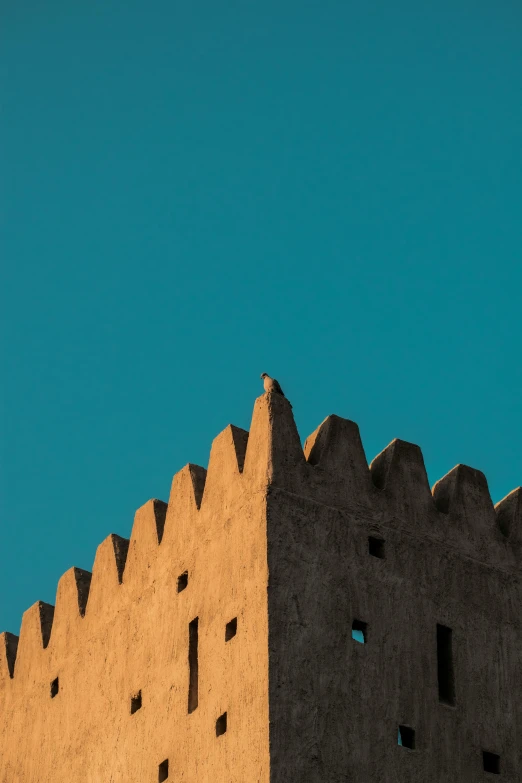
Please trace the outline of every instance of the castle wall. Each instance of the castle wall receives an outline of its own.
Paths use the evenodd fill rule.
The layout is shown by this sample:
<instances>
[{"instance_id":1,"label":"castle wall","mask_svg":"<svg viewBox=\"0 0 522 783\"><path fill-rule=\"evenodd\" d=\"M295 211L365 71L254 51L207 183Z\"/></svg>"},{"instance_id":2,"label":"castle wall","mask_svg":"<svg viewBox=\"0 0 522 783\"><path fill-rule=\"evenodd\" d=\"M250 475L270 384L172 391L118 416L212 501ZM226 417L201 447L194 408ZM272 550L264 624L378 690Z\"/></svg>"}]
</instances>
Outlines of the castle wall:
<instances>
[{"instance_id":1,"label":"castle wall","mask_svg":"<svg viewBox=\"0 0 522 783\"><path fill-rule=\"evenodd\" d=\"M305 457L299 456L290 413L280 404L286 443L294 443L294 469L274 478L267 499L269 583L271 765L273 780L340 783L350 780L402 783L457 781L464 783L490 778L483 770L483 750L498 755L502 781L520 781L522 765L522 597L518 533L522 519L520 490L507 497L494 511L483 474L459 465L430 492L419 448L396 440L368 468L356 425L336 417L329 417L305 444ZM439 684L437 624L451 629L455 705L440 702ZM397 745L399 725L415 729L415 749ZM366 623L364 644L351 636L354 619ZM369 537L383 541L378 557L369 553Z\"/></svg>"},{"instance_id":2,"label":"castle wall","mask_svg":"<svg viewBox=\"0 0 522 783\"><path fill-rule=\"evenodd\" d=\"M137 512L130 542L111 536L99 546L92 575L72 568L59 581L55 610L39 603L25 613L11 679L4 640L0 687L0 780L4 783L110 783L158 781L161 777L159 764L168 759L170 781L269 782L268 728L267 573L264 493L251 493L252 481L241 476L248 433L229 427L214 442L207 477L203 469L189 465L175 477L169 504L151 500ZM189 666L189 623L198 617L198 707L188 714ZM227 712L227 732L216 737L216 720ZM226 642L226 625L237 617L237 634ZM131 715L131 697L141 691L142 707ZM187 587L178 593L178 576L188 572ZM58 694L51 699L50 686L58 678Z\"/></svg>"},{"instance_id":3,"label":"castle wall","mask_svg":"<svg viewBox=\"0 0 522 783\"><path fill-rule=\"evenodd\" d=\"M72 568L59 581L55 608L38 602L24 614L20 636L0 634L0 783L140 783L175 780L190 783L342 783L352 779L369 783L475 781L483 779L483 750L497 755L503 781L518 782L522 763L522 628L521 620L522 490L516 490L494 508L482 473L459 465L430 490L419 447L395 440L368 466L356 424L332 415L308 438L303 451L288 400L271 393L256 400L250 433L229 426L213 441L208 470L189 464L174 477L169 502L150 501L137 511L130 541L111 534L98 549L92 573ZM437 625L451 629L454 703L441 703ZM396 743L399 725L416 731L413 750ZM353 620L362 621L356 640L352 636ZM369 536L382 544L370 553ZM197 692L194 666L197 622Z\"/></svg>"}]
</instances>

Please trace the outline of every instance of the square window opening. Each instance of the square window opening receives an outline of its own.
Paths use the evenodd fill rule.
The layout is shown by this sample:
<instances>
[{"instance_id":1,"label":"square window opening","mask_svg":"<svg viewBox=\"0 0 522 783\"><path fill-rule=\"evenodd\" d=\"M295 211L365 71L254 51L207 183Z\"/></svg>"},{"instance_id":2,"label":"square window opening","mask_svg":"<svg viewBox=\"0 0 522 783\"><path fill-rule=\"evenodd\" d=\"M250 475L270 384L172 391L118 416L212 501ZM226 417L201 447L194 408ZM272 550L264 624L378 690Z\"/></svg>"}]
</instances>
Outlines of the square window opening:
<instances>
[{"instance_id":1,"label":"square window opening","mask_svg":"<svg viewBox=\"0 0 522 783\"><path fill-rule=\"evenodd\" d=\"M216 737L223 735L227 730L227 713L225 712L217 719L216 724Z\"/></svg>"},{"instance_id":2,"label":"square window opening","mask_svg":"<svg viewBox=\"0 0 522 783\"><path fill-rule=\"evenodd\" d=\"M131 715L138 711L142 706L142 696L141 689L131 696L131 706L130 711Z\"/></svg>"},{"instance_id":3,"label":"square window opening","mask_svg":"<svg viewBox=\"0 0 522 783\"><path fill-rule=\"evenodd\" d=\"M493 774L500 774L500 756L494 753L483 751L483 767L484 771Z\"/></svg>"},{"instance_id":4,"label":"square window opening","mask_svg":"<svg viewBox=\"0 0 522 783\"><path fill-rule=\"evenodd\" d=\"M237 618L238 617L234 618L226 624L225 635L225 641L227 642L235 636L237 632Z\"/></svg>"},{"instance_id":5,"label":"square window opening","mask_svg":"<svg viewBox=\"0 0 522 783\"><path fill-rule=\"evenodd\" d=\"M188 571L183 572L178 578L177 583L177 592L179 593L186 589L188 585Z\"/></svg>"},{"instance_id":6,"label":"square window opening","mask_svg":"<svg viewBox=\"0 0 522 783\"><path fill-rule=\"evenodd\" d=\"M399 725L398 730L398 745L410 749L415 749L415 730L409 726Z\"/></svg>"},{"instance_id":7,"label":"square window opening","mask_svg":"<svg viewBox=\"0 0 522 783\"><path fill-rule=\"evenodd\" d=\"M368 550L370 555L380 559L385 559L385 540L377 537L370 536L368 539Z\"/></svg>"},{"instance_id":8,"label":"square window opening","mask_svg":"<svg viewBox=\"0 0 522 783\"><path fill-rule=\"evenodd\" d=\"M352 639L356 641L361 644L365 644L367 641L367 623L360 620L355 619L352 624Z\"/></svg>"},{"instance_id":9,"label":"square window opening","mask_svg":"<svg viewBox=\"0 0 522 783\"><path fill-rule=\"evenodd\" d=\"M59 678L57 677L51 682L50 687L50 694L51 698L55 698L58 694L59 690Z\"/></svg>"}]
</instances>

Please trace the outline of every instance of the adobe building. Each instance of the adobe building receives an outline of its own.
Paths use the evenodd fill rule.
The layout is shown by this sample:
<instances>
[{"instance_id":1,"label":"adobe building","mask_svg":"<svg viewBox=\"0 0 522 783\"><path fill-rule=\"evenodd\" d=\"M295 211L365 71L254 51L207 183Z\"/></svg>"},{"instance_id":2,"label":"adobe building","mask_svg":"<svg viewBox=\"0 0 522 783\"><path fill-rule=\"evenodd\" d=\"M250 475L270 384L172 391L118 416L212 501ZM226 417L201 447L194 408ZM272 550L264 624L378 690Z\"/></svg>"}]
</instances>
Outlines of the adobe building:
<instances>
[{"instance_id":1,"label":"adobe building","mask_svg":"<svg viewBox=\"0 0 522 783\"><path fill-rule=\"evenodd\" d=\"M256 401L250 433L230 426L213 441L208 470L190 464L175 475L168 504L152 499L137 511L130 542L112 533L98 547L92 573L72 567L59 581L55 607L39 602L24 613L19 639L8 632L1 637L0 682L0 782L5 783L311 783L472 783L497 779L517 783L522 779L522 608L521 571L522 489L516 489L494 508L483 473L460 464L430 490L420 448L396 439L368 467L356 424L333 415L301 445L289 402L279 394L265 394Z\"/></svg>"}]
</instances>

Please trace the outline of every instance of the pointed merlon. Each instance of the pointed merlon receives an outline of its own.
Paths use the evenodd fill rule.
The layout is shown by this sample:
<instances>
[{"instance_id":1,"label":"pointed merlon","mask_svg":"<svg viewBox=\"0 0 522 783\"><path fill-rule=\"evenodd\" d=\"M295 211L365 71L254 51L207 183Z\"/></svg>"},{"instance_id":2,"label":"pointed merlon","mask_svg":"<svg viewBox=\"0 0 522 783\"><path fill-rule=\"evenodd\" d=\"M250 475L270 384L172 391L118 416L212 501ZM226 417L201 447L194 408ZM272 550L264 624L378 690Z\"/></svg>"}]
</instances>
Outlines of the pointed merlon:
<instances>
[{"instance_id":1,"label":"pointed merlon","mask_svg":"<svg viewBox=\"0 0 522 783\"><path fill-rule=\"evenodd\" d=\"M164 540L164 548L178 552L185 548L190 549L191 543L195 541L195 528L199 515L199 510L204 493L207 471L203 467L189 463L177 473L173 477L166 518Z\"/></svg>"},{"instance_id":2,"label":"pointed merlon","mask_svg":"<svg viewBox=\"0 0 522 783\"><path fill-rule=\"evenodd\" d=\"M55 607L42 601L38 601L23 613L16 659L15 681L19 678L25 679L40 667L43 656L48 654L46 649L49 644L53 623Z\"/></svg>"},{"instance_id":3,"label":"pointed merlon","mask_svg":"<svg viewBox=\"0 0 522 783\"><path fill-rule=\"evenodd\" d=\"M499 556L499 551L495 553L492 546L493 542L500 543L500 537L493 505L485 476L482 472L464 465L458 465L433 486L433 497L438 510L447 516L447 535L454 540L456 545L461 547L471 555L491 560Z\"/></svg>"},{"instance_id":4,"label":"pointed merlon","mask_svg":"<svg viewBox=\"0 0 522 783\"><path fill-rule=\"evenodd\" d=\"M123 580L126 585L132 582L139 583L144 579L145 573L150 567L157 556L158 548L163 538L167 508L167 504L163 501L156 499L151 499L136 511L127 556Z\"/></svg>"},{"instance_id":5,"label":"pointed merlon","mask_svg":"<svg viewBox=\"0 0 522 783\"><path fill-rule=\"evenodd\" d=\"M518 487L501 500L495 507L498 525L502 533L511 543L519 545L522 543L522 488Z\"/></svg>"},{"instance_id":6,"label":"pointed merlon","mask_svg":"<svg viewBox=\"0 0 522 783\"><path fill-rule=\"evenodd\" d=\"M136 511L133 528L131 536L131 547L133 541L146 538L149 543L155 547L159 545L163 537L166 515L167 505L164 501L157 499L151 499Z\"/></svg>"},{"instance_id":7,"label":"pointed merlon","mask_svg":"<svg viewBox=\"0 0 522 783\"><path fill-rule=\"evenodd\" d=\"M334 415L329 415L305 441L304 454L309 465L318 467L331 479L337 482L338 486L335 492L337 502L349 501L366 502L371 489L369 469L357 424L350 420ZM335 502L333 496L330 502Z\"/></svg>"},{"instance_id":8,"label":"pointed merlon","mask_svg":"<svg viewBox=\"0 0 522 783\"><path fill-rule=\"evenodd\" d=\"M115 598L122 582L129 548L129 540L115 534L111 534L98 546L94 562L86 616L88 621L93 617L95 622L101 617L111 613L114 609Z\"/></svg>"},{"instance_id":9,"label":"pointed merlon","mask_svg":"<svg viewBox=\"0 0 522 783\"><path fill-rule=\"evenodd\" d=\"M38 601L23 613L19 646L21 651L27 640L29 640L31 644L36 643L37 647L47 648L50 639L54 616L55 607L42 601Z\"/></svg>"},{"instance_id":10,"label":"pointed merlon","mask_svg":"<svg viewBox=\"0 0 522 783\"><path fill-rule=\"evenodd\" d=\"M82 618L85 614L91 581L92 573L76 567L72 567L62 575L58 583L55 610L55 620L57 621L63 615L69 615L73 618L78 616Z\"/></svg>"},{"instance_id":11,"label":"pointed merlon","mask_svg":"<svg viewBox=\"0 0 522 783\"><path fill-rule=\"evenodd\" d=\"M359 471L363 469L367 472L368 468L360 436L358 425L353 421L334 415L329 415L305 441L304 451L305 457L311 465L320 465L326 469L339 470L345 470L349 466L354 465Z\"/></svg>"},{"instance_id":12,"label":"pointed merlon","mask_svg":"<svg viewBox=\"0 0 522 783\"><path fill-rule=\"evenodd\" d=\"M255 401L245 460L244 474L253 485L262 487L270 483L288 489L297 489L306 462L290 404L286 398L278 393L264 394Z\"/></svg>"},{"instance_id":13,"label":"pointed merlon","mask_svg":"<svg viewBox=\"0 0 522 783\"><path fill-rule=\"evenodd\" d=\"M13 679L17 652L19 637L9 632L3 632L0 636L0 679L5 672L9 677Z\"/></svg>"},{"instance_id":14,"label":"pointed merlon","mask_svg":"<svg viewBox=\"0 0 522 783\"><path fill-rule=\"evenodd\" d=\"M93 592L97 589L99 582L103 583L103 588L108 588L114 584L118 585L122 583L124 571L125 570L129 547L129 540L113 533L111 534L98 546L93 567L93 575L91 585L88 608L90 609Z\"/></svg>"},{"instance_id":15,"label":"pointed merlon","mask_svg":"<svg viewBox=\"0 0 522 783\"><path fill-rule=\"evenodd\" d=\"M167 513L169 518L173 512L183 513L183 511L198 511L200 507L204 491L207 471L203 467L190 463L182 468L173 478Z\"/></svg>"},{"instance_id":16,"label":"pointed merlon","mask_svg":"<svg viewBox=\"0 0 522 783\"><path fill-rule=\"evenodd\" d=\"M210 456L205 482L202 502L204 506L209 503L214 504L218 507L227 506L229 499L237 496L239 486L241 482L241 478L248 439L248 432L229 424L213 441Z\"/></svg>"},{"instance_id":17,"label":"pointed merlon","mask_svg":"<svg viewBox=\"0 0 522 783\"><path fill-rule=\"evenodd\" d=\"M371 463L370 468L373 483L379 490L383 491L386 497L386 503L391 503L391 510L405 520L415 520L415 524L424 522L430 510L435 510L421 449L415 444L398 439L394 439L384 450L377 455Z\"/></svg>"},{"instance_id":18,"label":"pointed merlon","mask_svg":"<svg viewBox=\"0 0 522 783\"><path fill-rule=\"evenodd\" d=\"M59 646L64 649L74 636L79 623L83 620L88 600L92 574L80 568L72 567L62 575L58 583L51 638L51 647L55 650Z\"/></svg>"},{"instance_id":19,"label":"pointed merlon","mask_svg":"<svg viewBox=\"0 0 522 783\"><path fill-rule=\"evenodd\" d=\"M210 480L215 481L218 474L232 475L242 473L245 462L245 457L248 440L248 432L237 427L230 423L227 427L214 438L210 452L210 456L205 484L205 491L208 491L208 484Z\"/></svg>"},{"instance_id":20,"label":"pointed merlon","mask_svg":"<svg viewBox=\"0 0 522 783\"><path fill-rule=\"evenodd\" d=\"M493 507L486 478L482 472L478 470L465 465L459 464L437 482L433 488L433 495L437 508L444 513L462 512L469 513L480 511L491 517L490 511Z\"/></svg>"}]
</instances>

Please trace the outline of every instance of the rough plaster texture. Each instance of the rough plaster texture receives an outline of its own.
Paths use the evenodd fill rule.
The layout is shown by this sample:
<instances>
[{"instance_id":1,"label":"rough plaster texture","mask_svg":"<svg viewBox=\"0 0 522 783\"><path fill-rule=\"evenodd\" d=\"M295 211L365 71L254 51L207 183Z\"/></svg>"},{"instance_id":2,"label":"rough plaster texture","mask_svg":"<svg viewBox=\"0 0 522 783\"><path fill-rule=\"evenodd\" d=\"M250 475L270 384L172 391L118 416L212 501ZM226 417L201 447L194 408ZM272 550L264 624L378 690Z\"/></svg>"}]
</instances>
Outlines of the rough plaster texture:
<instances>
[{"instance_id":1,"label":"rough plaster texture","mask_svg":"<svg viewBox=\"0 0 522 783\"><path fill-rule=\"evenodd\" d=\"M112 534L99 546L92 573L71 568L59 581L55 608L39 603L25 613L19 640L10 633L0 636L0 783L156 783L160 762L169 759L169 781L228 783L411 783L493 780L482 768L483 749L500 755L501 779L513 783L522 779L522 642L520 564L522 553L522 490L515 490L494 509L482 473L460 465L430 489L419 448L396 439L368 467L356 424L331 415L307 440L303 452L288 401L274 393L256 400L250 434L229 426L213 443L208 470L189 464L174 477L169 503L150 501L137 511L130 542ZM438 702L436 624L452 628L456 699L454 707ZM188 715L189 663L189 623L198 617L198 707ZM411 726L416 732L415 750L397 746L398 724ZM369 556L368 535L385 539L385 559ZM352 620L367 622L366 645L351 639ZM237 635L225 642L225 625L237 616ZM227 712L227 732L216 737L216 719ZM131 715L131 697L141 691L142 707ZM188 587L178 593L178 576L188 572ZM51 681L59 682L57 695L51 699Z\"/></svg>"}]
</instances>

